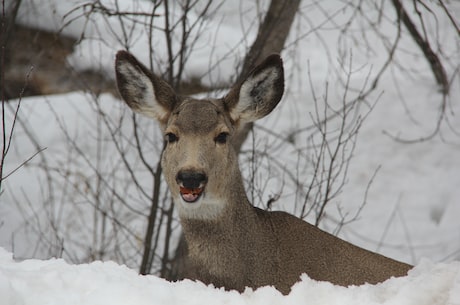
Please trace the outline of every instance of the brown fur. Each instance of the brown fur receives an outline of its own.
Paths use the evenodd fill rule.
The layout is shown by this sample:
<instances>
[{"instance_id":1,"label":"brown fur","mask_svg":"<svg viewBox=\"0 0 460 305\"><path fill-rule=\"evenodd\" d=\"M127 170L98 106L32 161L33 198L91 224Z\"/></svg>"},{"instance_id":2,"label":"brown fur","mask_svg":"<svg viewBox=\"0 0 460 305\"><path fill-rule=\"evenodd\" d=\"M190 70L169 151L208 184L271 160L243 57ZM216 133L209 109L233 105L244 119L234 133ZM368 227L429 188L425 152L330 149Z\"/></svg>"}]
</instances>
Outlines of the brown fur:
<instances>
[{"instance_id":1,"label":"brown fur","mask_svg":"<svg viewBox=\"0 0 460 305\"><path fill-rule=\"evenodd\" d=\"M280 101L284 87L283 69L280 57L274 54L253 70L244 82L234 87L225 98L212 100L200 100L178 97L166 83L152 74L131 55L122 51L117 54L116 66L118 87L121 95L131 108L159 120L167 138L171 139L167 145L162 158L164 173L180 216L189 249L188 259L191 265L186 276L220 287L242 291L247 287L255 288L271 284L285 294L289 293L291 286L300 279L302 273L308 274L311 278L345 286L381 282L393 276L404 276L411 266L362 249L329 234L289 214L282 212L267 212L252 206L246 196L236 153L231 144L232 139L242 124L261 118L271 112ZM178 177L180 171L205 175L206 179L200 182L204 190L202 196L195 202L187 202L182 199L179 186L183 183ZM228 141L220 140L227 135Z\"/></svg>"}]
</instances>

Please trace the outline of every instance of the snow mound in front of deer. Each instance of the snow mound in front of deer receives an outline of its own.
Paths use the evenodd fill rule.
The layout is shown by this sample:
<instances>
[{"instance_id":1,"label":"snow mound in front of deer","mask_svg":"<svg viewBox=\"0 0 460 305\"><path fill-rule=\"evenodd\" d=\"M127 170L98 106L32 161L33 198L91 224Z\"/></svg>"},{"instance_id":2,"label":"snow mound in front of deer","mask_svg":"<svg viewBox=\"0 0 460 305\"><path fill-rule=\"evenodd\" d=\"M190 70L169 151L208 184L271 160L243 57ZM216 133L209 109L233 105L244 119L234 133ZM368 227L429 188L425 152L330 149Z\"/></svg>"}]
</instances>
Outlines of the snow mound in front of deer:
<instances>
[{"instance_id":1,"label":"snow mound in front of deer","mask_svg":"<svg viewBox=\"0 0 460 305\"><path fill-rule=\"evenodd\" d=\"M412 304L416 305L451 304L460 304L460 261L447 264L422 261L405 277L390 279L378 285L367 285L347 287L335 286L326 282L317 282L304 275L299 283L294 285L290 294L285 297L272 287L263 287L256 290L248 289L242 294L235 291L227 291L188 280L176 282L170 282L152 275L142 277L136 271L115 263L98 261L88 264L72 265L61 259L41 260L34 259L21 261L14 260L12 254L0 248L0 292L2 303L6 305L65 304L83 304L87 305L98 304L124 305L129 304L143 305L168 304L168 305L205 304L349 304L357 305L386 304Z\"/></svg>"}]
</instances>

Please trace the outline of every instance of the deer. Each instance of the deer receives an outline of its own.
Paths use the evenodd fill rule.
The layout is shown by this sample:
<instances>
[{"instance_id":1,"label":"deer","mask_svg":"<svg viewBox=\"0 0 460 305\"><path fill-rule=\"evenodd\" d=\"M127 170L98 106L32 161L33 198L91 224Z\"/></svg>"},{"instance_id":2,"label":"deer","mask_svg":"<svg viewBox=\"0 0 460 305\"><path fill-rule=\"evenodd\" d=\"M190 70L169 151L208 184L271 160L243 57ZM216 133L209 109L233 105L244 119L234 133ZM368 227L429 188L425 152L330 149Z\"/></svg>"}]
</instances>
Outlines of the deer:
<instances>
[{"instance_id":1,"label":"deer","mask_svg":"<svg viewBox=\"0 0 460 305\"><path fill-rule=\"evenodd\" d=\"M124 101L133 111L157 120L164 135L165 146L161 158L163 173L176 208L188 247L187 261L191 265L183 277L242 293L248 287L254 289L264 286L272 286L284 294L289 294L292 286L299 281L302 274L307 274L311 279L344 286L380 283L392 277L405 276L412 266L356 246L322 230L287 212L263 210L252 205L246 193L236 151L231 143L244 124L258 120L268 115L279 104L284 92L284 69L281 57L275 53L269 56L253 69L245 79L232 87L224 97L212 99L198 99L177 94L168 83L153 73L127 51L118 51L115 61L116 81L119 93Z\"/></svg>"}]
</instances>

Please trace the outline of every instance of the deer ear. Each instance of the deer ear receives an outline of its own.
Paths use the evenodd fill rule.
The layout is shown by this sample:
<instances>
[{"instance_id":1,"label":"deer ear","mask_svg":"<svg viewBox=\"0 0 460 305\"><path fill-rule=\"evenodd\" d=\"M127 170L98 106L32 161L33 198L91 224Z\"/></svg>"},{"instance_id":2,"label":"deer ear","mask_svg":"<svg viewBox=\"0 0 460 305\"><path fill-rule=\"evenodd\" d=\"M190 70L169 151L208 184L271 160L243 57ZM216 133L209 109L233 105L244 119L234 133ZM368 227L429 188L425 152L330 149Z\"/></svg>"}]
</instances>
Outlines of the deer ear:
<instances>
[{"instance_id":1,"label":"deer ear","mask_svg":"<svg viewBox=\"0 0 460 305\"><path fill-rule=\"evenodd\" d=\"M269 114L277 105L281 99L284 91L284 73L282 60L278 54L274 54L269 56L259 65L252 70L247 78L240 84L231 89L229 94L223 99L230 111L230 115L234 121L240 121L247 123L261 118Z\"/></svg>"},{"instance_id":2,"label":"deer ear","mask_svg":"<svg viewBox=\"0 0 460 305\"><path fill-rule=\"evenodd\" d=\"M157 77L152 73L131 54L125 51L119 51L116 56L115 66L118 91L123 99L132 110L147 116L157 119L160 123L165 124L169 116L177 101L177 97L173 90L168 83Z\"/></svg>"}]
</instances>

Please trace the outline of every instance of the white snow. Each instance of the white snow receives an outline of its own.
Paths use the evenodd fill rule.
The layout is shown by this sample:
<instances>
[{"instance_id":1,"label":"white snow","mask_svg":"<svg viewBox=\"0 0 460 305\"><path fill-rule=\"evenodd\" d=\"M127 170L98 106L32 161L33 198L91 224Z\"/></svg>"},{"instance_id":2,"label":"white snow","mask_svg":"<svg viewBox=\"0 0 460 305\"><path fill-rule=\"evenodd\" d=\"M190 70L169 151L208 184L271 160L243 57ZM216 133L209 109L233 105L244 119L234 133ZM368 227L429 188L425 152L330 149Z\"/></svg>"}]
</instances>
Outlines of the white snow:
<instances>
[{"instance_id":1,"label":"white snow","mask_svg":"<svg viewBox=\"0 0 460 305\"><path fill-rule=\"evenodd\" d=\"M89 264L71 265L61 259L41 260L33 259L17 262L12 259L12 254L0 249L0 292L2 304L9 305L58 305L75 304L96 305L103 304L120 305L133 304L140 305L147 304L151 305L160 304L176 305L199 304L259 304L263 305L304 304L312 305L319 304L363 305L384 304L428 305L447 304L460 304L460 262L455 262L448 264L435 264L424 260L405 277L390 279L381 284L346 287L335 286L327 282L317 282L303 275L301 281L293 286L290 295L284 296L272 287L263 287L254 291L248 288L241 294L235 291L226 291L189 280L170 282L152 275L141 276L133 270L115 263L97 261Z\"/></svg>"},{"instance_id":2,"label":"white snow","mask_svg":"<svg viewBox=\"0 0 460 305\"><path fill-rule=\"evenodd\" d=\"M48 202L49 190L44 187L47 177L39 166L40 155L4 181L0 195L0 248L0 281L0 305L59 304L373 304L460 304L460 156L459 83L458 76L453 80L445 118L438 134L428 140L413 144L405 144L394 140L390 135L412 140L427 136L435 129L442 101L428 66L411 39L405 35L399 47L406 52L395 53L395 60L409 69L404 71L394 65L381 77L377 91L368 102L378 102L362 126L344 189L327 211L329 218L322 223L323 229L333 232L341 213L352 215L358 210L367 186L376 169L380 168L369 190L367 202L358 219L343 227L339 236L358 245L415 265L407 277L392 279L380 284L345 288L311 280L306 275L287 297L268 287L242 293L229 292L189 281L171 283L154 276L141 276L136 273L140 246L137 241L130 244L128 267L112 262L97 261L89 264L70 264L90 260L86 256L86 241L92 240L92 223L87 196L96 178L83 175L89 172L91 164L99 167L102 174L140 211L148 211L148 204L130 183L131 176L113 166L120 163L109 130L100 127L99 111L105 112L110 126L124 130L123 135L130 134L131 124L119 121L131 113L121 101L107 94L96 97L86 93L78 92L54 96L23 98L11 150L6 163L6 173L15 168L37 151L37 146L47 148L42 154L47 157L48 164L63 181L54 195L59 199ZM328 102L341 101L343 92L338 80L348 73L338 63L352 61L352 85L358 88L364 83L369 72L374 76L387 57L386 47L370 31L364 32L361 40L345 39L340 30L349 16L349 10L340 10L343 1L322 1L326 12L340 12L334 16L339 24L320 26L326 17L314 5L304 4L295 24L286 50L281 54L285 64L287 93L276 110L259 124L282 135L311 125L310 114L315 112L307 70L310 65L312 85L319 97L325 96L325 81L329 83ZM18 22L52 31L63 29L66 34L83 38L68 62L79 71L98 66L112 78L114 53L123 46L117 17L105 19L96 14L86 21L80 8L84 1L24 0L18 15ZM235 69L255 35L259 7L252 1L225 1L218 14L209 17L185 70L185 78L197 77L205 84L228 84L236 73ZM293 170L297 169L297 150L303 150L306 133L300 134L295 149L258 129L256 144L284 166ZM437 26L426 24L430 35L437 38L443 53L449 56L446 67L450 76L459 64L458 37L445 16L437 19ZM125 26L134 28L129 43L131 52L148 65L150 57L146 29L134 23ZM138 123L145 127L146 155L154 164L158 157L161 136L155 124L140 118ZM41 249L35 245L42 239L64 239L63 259L38 260L49 257L48 253L59 253L60 249ZM163 71L167 61L164 37L155 36L154 64L155 71ZM392 6L384 9L382 29L391 42L395 34ZM125 225L141 240L145 230L145 217L128 218ZM289 212L295 211L293 190L283 184L284 191L279 205ZM149 1L117 1L120 6L150 12L153 4ZM280 189L281 174L272 168L272 179L262 201ZM55 204L60 198L62 203L52 216L41 208L48 204ZM135 173L141 183L150 186L151 177L142 170ZM43 236L23 224L38 222L44 229ZM127 150L125 156L135 165L140 163L137 153ZM455 17L460 14L460 3L450 2ZM86 152L83 158L69 143L69 139ZM81 171L81 177L68 178L65 173ZM123 150L132 139L119 137ZM316 26L320 34L303 35ZM79 191L70 199L68 193L72 186ZM63 28L63 24L80 14L80 18ZM113 8L115 1L104 0L103 4ZM37 143L30 142L27 132L31 132ZM346 54L337 55L338 45ZM259 175L265 179L268 172L262 171ZM114 212L124 212L118 205ZM8 111L7 124L13 115ZM115 254L110 259L120 261ZM309 175L301 173L303 180Z\"/></svg>"}]
</instances>

